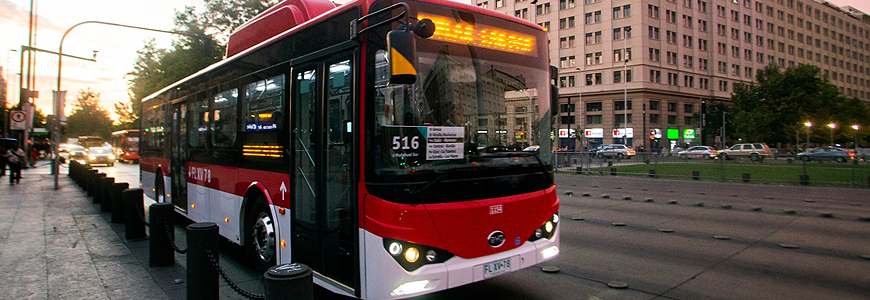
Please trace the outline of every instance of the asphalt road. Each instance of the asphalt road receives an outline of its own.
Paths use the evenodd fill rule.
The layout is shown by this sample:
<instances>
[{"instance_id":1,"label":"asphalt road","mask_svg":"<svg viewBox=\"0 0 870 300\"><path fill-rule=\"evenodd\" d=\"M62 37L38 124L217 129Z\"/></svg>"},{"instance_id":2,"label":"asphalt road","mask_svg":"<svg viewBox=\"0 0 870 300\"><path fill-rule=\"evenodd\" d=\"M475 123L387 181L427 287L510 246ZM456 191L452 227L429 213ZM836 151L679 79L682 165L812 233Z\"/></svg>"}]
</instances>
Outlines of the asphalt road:
<instances>
[{"instance_id":1,"label":"asphalt road","mask_svg":"<svg viewBox=\"0 0 870 300\"><path fill-rule=\"evenodd\" d=\"M763 185L754 184L681 181L677 180L558 174L556 180L561 203L561 253L557 258L543 265L526 269L448 291L422 296L417 299L784 299L868 299L870 292L870 201L868 189ZM245 270L237 252L231 250L221 256L222 263L238 269L233 276L252 288L257 287L258 275ZM110 176L138 187L138 165L117 164L112 168L97 167ZM543 266L559 267L559 273L542 273ZM241 298L230 293L222 293L221 299ZM611 288L608 284L616 286L625 283L627 288Z\"/></svg>"}]
</instances>

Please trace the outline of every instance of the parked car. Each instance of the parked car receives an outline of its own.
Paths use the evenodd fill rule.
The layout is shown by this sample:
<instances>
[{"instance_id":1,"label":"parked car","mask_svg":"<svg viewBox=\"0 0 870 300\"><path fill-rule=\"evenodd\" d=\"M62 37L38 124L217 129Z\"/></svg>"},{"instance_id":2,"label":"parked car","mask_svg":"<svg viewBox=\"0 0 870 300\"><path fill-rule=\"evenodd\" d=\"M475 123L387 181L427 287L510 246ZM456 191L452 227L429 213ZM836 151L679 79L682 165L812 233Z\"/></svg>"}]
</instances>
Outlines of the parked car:
<instances>
[{"instance_id":1,"label":"parked car","mask_svg":"<svg viewBox=\"0 0 870 300\"><path fill-rule=\"evenodd\" d=\"M770 148L766 143L744 143L742 144L737 144L727 149L720 150L719 154L722 159L729 159L737 157L748 158L754 161L765 158L770 158L772 155Z\"/></svg>"},{"instance_id":2,"label":"parked car","mask_svg":"<svg viewBox=\"0 0 870 300\"><path fill-rule=\"evenodd\" d=\"M706 158L713 159L717 157L718 153L713 147L705 146L693 146L688 149L683 151L679 151L678 155L681 159L698 158Z\"/></svg>"},{"instance_id":3,"label":"parked car","mask_svg":"<svg viewBox=\"0 0 870 300\"><path fill-rule=\"evenodd\" d=\"M599 151L604 149L613 144L602 144L597 146L589 150L589 152L590 152L594 155Z\"/></svg>"},{"instance_id":4,"label":"parked car","mask_svg":"<svg viewBox=\"0 0 870 300\"><path fill-rule=\"evenodd\" d=\"M112 152L112 148L108 147L92 147L87 149L85 159L87 165L102 164L109 166L113 166L115 161L115 157Z\"/></svg>"},{"instance_id":5,"label":"parked car","mask_svg":"<svg viewBox=\"0 0 870 300\"><path fill-rule=\"evenodd\" d=\"M831 147L821 147L796 154L798 158L803 161L822 161L826 160L835 161L842 163L855 159L855 152L847 151L843 149Z\"/></svg>"},{"instance_id":6,"label":"parked car","mask_svg":"<svg viewBox=\"0 0 870 300\"><path fill-rule=\"evenodd\" d=\"M632 148L626 145L618 144L611 144L596 152L595 155L600 158L609 157L615 157L619 159L625 158L629 159L633 156L636 155L636 151Z\"/></svg>"},{"instance_id":7,"label":"parked car","mask_svg":"<svg viewBox=\"0 0 870 300\"><path fill-rule=\"evenodd\" d=\"M69 145L69 143L66 149L66 152L68 152L70 158L81 158L85 157L85 149L83 146L79 145Z\"/></svg>"}]
</instances>

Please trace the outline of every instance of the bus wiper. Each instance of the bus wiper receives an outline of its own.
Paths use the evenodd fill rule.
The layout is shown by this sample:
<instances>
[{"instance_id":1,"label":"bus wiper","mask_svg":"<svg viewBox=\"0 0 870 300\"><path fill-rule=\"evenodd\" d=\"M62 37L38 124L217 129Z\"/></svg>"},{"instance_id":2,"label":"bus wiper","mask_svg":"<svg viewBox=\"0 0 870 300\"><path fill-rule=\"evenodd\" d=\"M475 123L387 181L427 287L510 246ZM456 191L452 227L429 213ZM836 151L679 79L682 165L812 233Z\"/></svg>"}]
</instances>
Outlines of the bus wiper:
<instances>
[{"instance_id":1,"label":"bus wiper","mask_svg":"<svg viewBox=\"0 0 870 300\"><path fill-rule=\"evenodd\" d=\"M477 170L487 168L484 166L471 166L467 167L460 167L448 169L446 170L440 175L426 184L408 193L413 196L421 192L442 181L449 175L457 171L472 170Z\"/></svg>"}]
</instances>

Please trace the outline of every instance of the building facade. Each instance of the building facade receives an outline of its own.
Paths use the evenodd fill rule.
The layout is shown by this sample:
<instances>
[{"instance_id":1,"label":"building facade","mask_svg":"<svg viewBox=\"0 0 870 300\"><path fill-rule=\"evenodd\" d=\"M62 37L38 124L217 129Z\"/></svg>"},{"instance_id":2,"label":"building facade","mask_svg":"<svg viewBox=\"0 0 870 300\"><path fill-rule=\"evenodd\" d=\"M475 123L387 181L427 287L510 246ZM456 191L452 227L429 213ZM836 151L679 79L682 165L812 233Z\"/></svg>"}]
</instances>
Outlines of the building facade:
<instances>
[{"instance_id":1,"label":"building facade","mask_svg":"<svg viewBox=\"0 0 870 300\"><path fill-rule=\"evenodd\" d=\"M772 63L784 68L805 64L816 65L844 95L870 102L870 16L849 7L841 7L819 0L472 0L474 4L536 23L549 31L550 63L559 69L561 111L557 126L566 134L572 128L580 138L575 139L564 133L555 145L571 150L587 149L599 144L623 143L648 149L670 149L674 147L703 144L720 146L715 136L700 137L701 126L718 128L717 124L702 124L705 107L718 102L728 102L736 84L753 82L757 72Z\"/></svg>"}]
</instances>

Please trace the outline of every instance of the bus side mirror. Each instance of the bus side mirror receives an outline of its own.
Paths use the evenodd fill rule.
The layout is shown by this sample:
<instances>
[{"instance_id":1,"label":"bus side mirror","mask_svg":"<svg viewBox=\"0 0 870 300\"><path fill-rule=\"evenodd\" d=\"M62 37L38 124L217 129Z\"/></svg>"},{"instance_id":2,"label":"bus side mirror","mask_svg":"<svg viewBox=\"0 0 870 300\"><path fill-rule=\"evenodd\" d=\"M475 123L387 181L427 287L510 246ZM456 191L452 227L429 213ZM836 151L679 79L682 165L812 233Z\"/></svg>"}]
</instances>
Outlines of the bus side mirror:
<instances>
[{"instance_id":1,"label":"bus side mirror","mask_svg":"<svg viewBox=\"0 0 870 300\"><path fill-rule=\"evenodd\" d=\"M397 29L388 32L387 37L388 59L390 74L389 84L412 84L416 82L416 65L417 61L416 52L416 44L415 35L425 38L431 37L435 31L435 25L430 19L422 19L408 29L405 24L400 25Z\"/></svg>"},{"instance_id":2,"label":"bus side mirror","mask_svg":"<svg viewBox=\"0 0 870 300\"><path fill-rule=\"evenodd\" d=\"M416 50L415 33L401 29L389 31L387 35L388 60L390 73L389 84L412 84L416 82Z\"/></svg>"}]
</instances>

